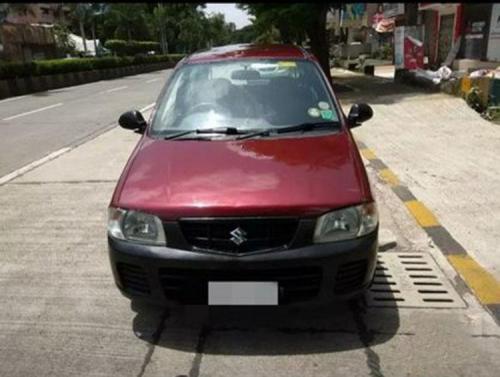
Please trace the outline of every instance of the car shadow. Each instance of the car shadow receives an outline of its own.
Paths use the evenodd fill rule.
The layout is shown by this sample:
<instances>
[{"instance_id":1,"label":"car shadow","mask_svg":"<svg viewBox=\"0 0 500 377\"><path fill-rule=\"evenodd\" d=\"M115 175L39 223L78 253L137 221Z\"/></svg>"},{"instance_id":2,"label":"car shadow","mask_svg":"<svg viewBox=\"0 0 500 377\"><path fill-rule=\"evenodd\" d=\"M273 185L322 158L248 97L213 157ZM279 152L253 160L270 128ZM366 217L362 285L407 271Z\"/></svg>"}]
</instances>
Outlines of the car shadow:
<instances>
[{"instance_id":1,"label":"car shadow","mask_svg":"<svg viewBox=\"0 0 500 377\"><path fill-rule=\"evenodd\" d=\"M399 314L397 308L372 308L367 306L365 298L346 302L339 302L326 305L278 307L224 307L190 306L168 309L133 302L131 306L136 315L133 321L133 332L141 339L156 346L188 352L223 355L293 355L337 352L368 347L387 342L397 333L399 326Z\"/></svg>"}]
</instances>

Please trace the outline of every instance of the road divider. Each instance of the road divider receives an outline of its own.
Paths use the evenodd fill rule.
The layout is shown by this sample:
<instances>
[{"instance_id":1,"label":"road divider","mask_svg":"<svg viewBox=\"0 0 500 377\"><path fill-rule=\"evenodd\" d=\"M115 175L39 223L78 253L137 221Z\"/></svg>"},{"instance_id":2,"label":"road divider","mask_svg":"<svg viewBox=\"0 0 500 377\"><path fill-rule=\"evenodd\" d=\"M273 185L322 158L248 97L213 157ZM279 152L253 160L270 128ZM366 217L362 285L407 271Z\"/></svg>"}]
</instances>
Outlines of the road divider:
<instances>
[{"instance_id":1,"label":"road divider","mask_svg":"<svg viewBox=\"0 0 500 377\"><path fill-rule=\"evenodd\" d=\"M48 110L53 108L58 107L63 105L63 103L59 103L55 104L47 106L37 109L31 111L25 112L15 115L2 119L5 121L7 121L21 117L29 115L43 111Z\"/></svg>"},{"instance_id":2,"label":"road divider","mask_svg":"<svg viewBox=\"0 0 500 377\"><path fill-rule=\"evenodd\" d=\"M358 146L362 155L377 172L380 178L390 186L392 190L400 199L419 225L427 234L457 272L460 279L464 285L493 316L500 324L500 282L470 256L460 243L440 224L438 219L428 207L414 196L408 188L401 183L399 179L376 155L373 151L366 146L363 142L356 140Z\"/></svg>"}]
</instances>

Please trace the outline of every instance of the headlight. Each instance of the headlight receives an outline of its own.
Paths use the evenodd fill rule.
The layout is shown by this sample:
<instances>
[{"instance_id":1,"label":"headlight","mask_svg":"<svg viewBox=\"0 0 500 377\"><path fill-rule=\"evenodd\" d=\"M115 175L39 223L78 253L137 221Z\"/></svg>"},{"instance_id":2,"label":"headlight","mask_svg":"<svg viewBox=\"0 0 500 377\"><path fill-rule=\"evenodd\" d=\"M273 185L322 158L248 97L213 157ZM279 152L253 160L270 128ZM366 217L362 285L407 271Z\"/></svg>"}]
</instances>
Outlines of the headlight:
<instances>
[{"instance_id":1,"label":"headlight","mask_svg":"<svg viewBox=\"0 0 500 377\"><path fill-rule=\"evenodd\" d=\"M320 243L331 242L356 238L367 234L375 230L378 224L378 216L375 203L368 203L327 213L318 219L314 235L314 243Z\"/></svg>"},{"instance_id":2,"label":"headlight","mask_svg":"<svg viewBox=\"0 0 500 377\"><path fill-rule=\"evenodd\" d=\"M108 210L108 234L112 237L137 243L155 245L166 245L166 239L161 220L156 216L132 210L129 211L111 207Z\"/></svg>"}]
</instances>

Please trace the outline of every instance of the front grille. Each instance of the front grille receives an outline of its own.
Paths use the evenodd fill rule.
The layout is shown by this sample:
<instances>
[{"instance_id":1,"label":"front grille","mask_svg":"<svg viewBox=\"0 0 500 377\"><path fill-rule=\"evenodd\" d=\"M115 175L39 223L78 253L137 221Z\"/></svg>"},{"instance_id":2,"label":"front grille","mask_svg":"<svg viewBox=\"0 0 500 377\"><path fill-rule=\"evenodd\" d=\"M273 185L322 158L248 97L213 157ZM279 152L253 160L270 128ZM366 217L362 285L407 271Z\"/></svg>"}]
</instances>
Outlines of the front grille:
<instances>
[{"instance_id":1,"label":"front grille","mask_svg":"<svg viewBox=\"0 0 500 377\"><path fill-rule=\"evenodd\" d=\"M362 287L367 270L367 260L358 260L360 261L349 262L344 264L339 267L336 278L335 287L335 293L341 294L346 293L358 289Z\"/></svg>"},{"instance_id":2,"label":"front grille","mask_svg":"<svg viewBox=\"0 0 500 377\"><path fill-rule=\"evenodd\" d=\"M135 265L123 263L117 263L117 269L119 274L120 280L124 289L132 293L148 294L150 293L150 289L146 273L145 272L142 267Z\"/></svg>"},{"instance_id":3,"label":"front grille","mask_svg":"<svg viewBox=\"0 0 500 377\"><path fill-rule=\"evenodd\" d=\"M256 270L216 271L164 268L159 270L159 274L162 287L167 298L184 304L198 304L203 305L208 303L208 281L277 281L279 286L279 303L284 304L297 301L302 301L312 299L318 295L321 284L322 276L321 268L317 267L299 267L301 268Z\"/></svg>"},{"instance_id":4,"label":"front grille","mask_svg":"<svg viewBox=\"0 0 500 377\"><path fill-rule=\"evenodd\" d=\"M237 218L235 219L198 219L182 220L179 222L183 234L187 242L195 249L210 250L235 254L239 254L263 250L281 248L287 247L291 242L297 230L298 220L294 218ZM230 233L238 229L244 233L244 241L240 244L235 243L232 239L235 236Z\"/></svg>"}]
</instances>

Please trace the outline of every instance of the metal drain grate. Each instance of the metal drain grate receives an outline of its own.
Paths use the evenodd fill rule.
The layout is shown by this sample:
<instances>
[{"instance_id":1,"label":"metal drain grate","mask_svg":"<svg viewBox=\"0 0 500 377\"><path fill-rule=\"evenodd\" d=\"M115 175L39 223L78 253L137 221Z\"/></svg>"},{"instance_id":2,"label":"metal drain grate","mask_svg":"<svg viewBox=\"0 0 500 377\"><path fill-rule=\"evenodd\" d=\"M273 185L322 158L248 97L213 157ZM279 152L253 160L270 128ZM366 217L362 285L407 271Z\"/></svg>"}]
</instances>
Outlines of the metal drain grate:
<instances>
[{"instance_id":1,"label":"metal drain grate","mask_svg":"<svg viewBox=\"0 0 500 377\"><path fill-rule=\"evenodd\" d=\"M373 283L367 296L368 306L387 307L411 307L434 308L461 308L466 306L464 302L440 269L434 259L427 253L396 253L391 252L379 254Z\"/></svg>"}]
</instances>

